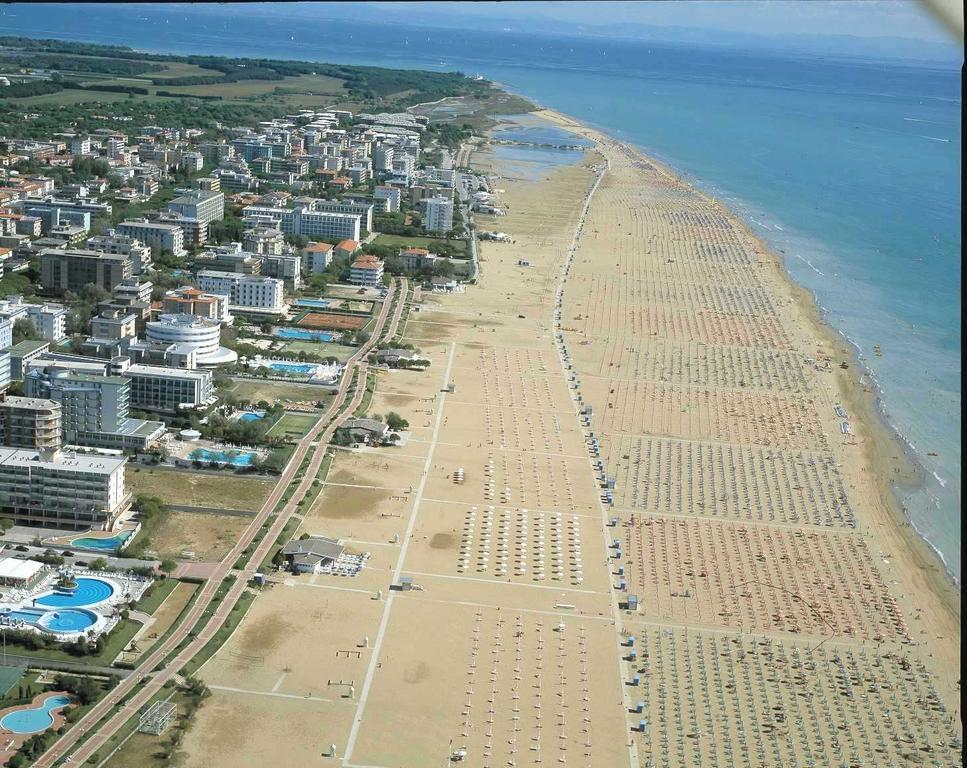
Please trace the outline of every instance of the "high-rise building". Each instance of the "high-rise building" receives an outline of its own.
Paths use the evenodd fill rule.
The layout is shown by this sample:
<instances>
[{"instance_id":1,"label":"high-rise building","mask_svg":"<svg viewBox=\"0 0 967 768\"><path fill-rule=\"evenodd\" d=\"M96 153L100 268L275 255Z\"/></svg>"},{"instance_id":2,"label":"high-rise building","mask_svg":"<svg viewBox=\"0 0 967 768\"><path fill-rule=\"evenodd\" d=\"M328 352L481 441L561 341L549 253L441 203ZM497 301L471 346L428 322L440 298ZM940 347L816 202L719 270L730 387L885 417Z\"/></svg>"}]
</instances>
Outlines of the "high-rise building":
<instances>
[{"instance_id":1,"label":"high-rise building","mask_svg":"<svg viewBox=\"0 0 967 768\"><path fill-rule=\"evenodd\" d=\"M60 405L63 443L124 450L146 450L165 433L165 425L161 422L129 418L130 380L123 376L102 376L64 370L33 369L25 377L25 390L36 397L43 397Z\"/></svg>"},{"instance_id":2,"label":"high-rise building","mask_svg":"<svg viewBox=\"0 0 967 768\"><path fill-rule=\"evenodd\" d=\"M108 530L119 516L129 509L132 498L125 485L125 457L83 454L66 451L41 451L8 447L0 449L0 514L12 518L16 524L59 528Z\"/></svg>"},{"instance_id":3,"label":"high-rise building","mask_svg":"<svg viewBox=\"0 0 967 768\"><path fill-rule=\"evenodd\" d=\"M197 189L179 190L179 195L168 203L168 210L189 218L197 219L206 225L224 218L224 201L225 197L222 192Z\"/></svg>"},{"instance_id":4,"label":"high-rise building","mask_svg":"<svg viewBox=\"0 0 967 768\"><path fill-rule=\"evenodd\" d=\"M78 292L85 286L92 284L109 292L119 283L132 275L130 262L127 256L87 250L71 249L46 249L40 252L41 283L44 289L52 293L62 294L67 291Z\"/></svg>"},{"instance_id":5,"label":"high-rise building","mask_svg":"<svg viewBox=\"0 0 967 768\"><path fill-rule=\"evenodd\" d=\"M62 436L62 409L60 404L48 399L33 397L7 396L0 404L0 443L7 446L40 450L52 450L60 447Z\"/></svg>"},{"instance_id":6,"label":"high-rise building","mask_svg":"<svg viewBox=\"0 0 967 768\"><path fill-rule=\"evenodd\" d=\"M453 202L452 198L442 197L432 197L425 201L426 210L425 208L424 228L430 232L445 232L450 231L453 227Z\"/></svg>"}]
</instances>

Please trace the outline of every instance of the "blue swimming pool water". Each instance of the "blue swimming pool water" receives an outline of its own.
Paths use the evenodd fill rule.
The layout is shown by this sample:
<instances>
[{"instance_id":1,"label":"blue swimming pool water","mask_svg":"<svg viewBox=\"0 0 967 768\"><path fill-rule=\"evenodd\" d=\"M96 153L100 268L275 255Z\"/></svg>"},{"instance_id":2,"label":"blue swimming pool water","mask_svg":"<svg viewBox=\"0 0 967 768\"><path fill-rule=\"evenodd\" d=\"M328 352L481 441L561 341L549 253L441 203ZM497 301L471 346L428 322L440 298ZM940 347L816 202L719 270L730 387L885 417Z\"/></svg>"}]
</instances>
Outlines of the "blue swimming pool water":
<instances>
[{"instance_id":1,"label":"blue swimming pool water","mask_svg":"<svg viewBox=\"0 0 967 768\"><path fill-rule=\"evenodd\" d=\"M56 633L81 632L94 625L97 620L97 615L89 610L68 608L46 612L37 623L43 628Z\"/></svg>"},{"instance_id":2,"label":"blue swimming pool water","mask_svg":"<svg viewBox=\"0 0 967 768\"><path fill-rule=\"evenodd\" d=\"M309 374L317 367L313 364L302 364L294 363L274 362L269 365L270 368L277 371L286 373Z\"/></svg>"},{"instance_id":3,"label":"blue swimming pool water","mask_svg":"<svg viewBox=\"0 0 967 768\"><path fill-rule=\"evenodd\" d=\"M44 610L40 608L31 608L25 607L17 610L4 611L0 616L11 622L22 621L53 633L63 633L82 632L97 623L98 616L91 611L81 608L71 608Z\"/></svg>"},{"instance_id":4,"label":"blue swimming pool water","mask_svg":"<svg viewBox=\"0 0 967 768\"><path fill-rule=\"evenodd\" d=\"M248 412L244 412L239 418L240 421L252 421L264 419L265 413Z\"/></svg>"},{"instance_id":5,"label":"blue swimming pool water","mask_svg":"<svg viewBox=\"0 0 967 768\"><path fill-rule=\"evenodd\" d=\"M0 720L0 726L14 733L27 734L39 733L50 727L53 723L52 711L70 705L69 697L61 695L54 695L45 699L35 708L16 711L7 715Z\"/></svg>"},{"instance_id":6,"label":"blue swimming pool water","mask_svg":"<svg viewBox=\"0 0 967 768\"><path fill-rule=\"evenodd\" d=\"M238 467L251 465L255 454L251 452L239 451L214 451L203 448L199 448L194 450L189 454L189 458L194 461L227 463Z\"/></svg>"},{"instance_id":7,"label":"blue swimming pool water","mask_svg":"<svg viewBox=\"0 0 967 768\"><path fill-rule=\"evenodd\" d=\"M114 593L114 587L108 582L101 579L89 577L81 577L76 579L77 583L76 589L71 592L56 591L40 596L34 600L35 604L52 608L60 608L95 605L109 599Z\"/></svg>"},{"instance_id":8,"label":"blue swimming pool water","mask_svg":"<svg viewBox=\"0 0 967 768\"><path fill-rule=\"evenodd\" d=\"M295 302L297 306L304 306L318 308L326 308L330 306L332 302L330 300L320 299L299 299Z\"/></svg>"},{"instance_id":9,"label":"blue swimming pool water","mask_svg":"<svg viewBox=\"0 0 967 768\"><path fill-rule=\"evenodd\" d=\"M133 532L129 530L120 533L112 537L103 538L91 537L81 537L71 540L71 546L84 549L113 552L119 550L131 536Z\"/></svg>"},{"instance_id":10,"label":"blue swimming pool water","mask_svg":"<svg viewBox=\"0 0 967 768\"><path fill-rule=\"evenodd\" d=\"M325 342L332 342L336 336L332 333L323 331L310 331L301 329L285 328L280 328L275 330L274 335L279 338L285 339L306 340Z\"/></svg>"}]
</instances>

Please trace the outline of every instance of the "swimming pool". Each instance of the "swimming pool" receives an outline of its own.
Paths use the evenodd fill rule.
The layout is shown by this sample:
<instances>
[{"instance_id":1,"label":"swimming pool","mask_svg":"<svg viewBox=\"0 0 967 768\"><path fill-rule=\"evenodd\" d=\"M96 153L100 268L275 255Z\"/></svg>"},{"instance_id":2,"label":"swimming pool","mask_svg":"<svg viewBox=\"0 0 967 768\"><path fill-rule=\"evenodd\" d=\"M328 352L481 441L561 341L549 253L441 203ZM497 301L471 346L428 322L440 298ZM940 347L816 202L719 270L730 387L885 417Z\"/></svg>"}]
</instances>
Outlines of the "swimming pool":
<instances>
[{"instance_id":1,"label":"swimming pool","mask_svg":"<svg viewBox=\"0 0 967 768\"><path fill-rule=\"evenodd\" d=\"M273 370L285 373L295 373L305 375L310 374L317 366L313 364L305 364L278 362L273 362L268 366Z\"/></svg>"},{"instance_id":2,"label":"swimming pool","mask_svg":"<svg viewBox=\"0 0 967 768\"><path fill-rule=\"evenodd\" d=\"M128 530L121 532L115 536L102 538L89 536L81 537L71 540L71 546L90 550L115 552L122 548L122 547L133 534L133 531Z\"/></svg>"},{"instance_id":3,"label":"swimming pool","mask_svg":"<svg viewBox=\"0 0 967 768\"><path fill-rule=\"evenodd\" d=\"M40 627L55 633L68 633L85 631L96 623L98 618L93 612L83 609L68 608L62 610L48 611L36 622Z\"/></svg>"},{"instance_id":4,"label":"swimming pool","mask_svg":"<svg viewBox=\"0 0 967 768\"><path fill-rule=\"evenodd\" d=\"M70 698L63 695L52 695L43 700L37 707L12 712L0 719L0 726L12 732L22 734L32 734L44 731L54 723L52 714L54 710L60 709L70 704Z\"/></svg>"},{"instance_id":5,"label":"swimming pool","mask_svg":"<svg viewBox=\"0 0 967 768\"><path fill-rule=\"evenodd\" d=\"M307 340L323 342L332 342L336 336L333 333L324 331L311 331L299 329L287 328L279 328L275 330L274 335L279 338L294 340Z\"/></svg>"},{"instance_id":6,"label":"swimming pool","mask_svg":"<svg viewBox=\"0 0 967 768\"><path fill-rule=\"evenodd\" d=\"M56 589L35 599L33 604L54 608L62 608L94 605L106 601L114 594L116 588L110 583L101 579L90 577L80 577L76 579L77 587L72 590L66 590Z\"/></svg>"},{"instance_id":7,"label":"swimming pool","mask_svg":"<svg viewBox=\"0 0 967 768\"><path fill-rule=\"evenodd\" d=\"M98 620L97 614L82 608L70 608L54 610L45 610L34 608L26 607L2 612L0 616L12 622L21 621L52 633L69 633L82 632L95 625Z\"/></svg>"},{"instance_id":8,"label":"swimming pool","mask_svg":"<svg viewBox=\"0 0 967 768\"><path fill-rule=\"evenodd\" d=\"M239 418L240 421L246 421L244 422L259 420L263 419L265 416L265 414L261 412L253 412L249 411L242 414Z\"/></svg>"},{"instance_id":9,"label":"swimming pool","mask_svg":"<svg viewBox=\"0 0 967 768\"><path fill-rule=\"evenodd\" d=\"M331 306L333 302L325 299L299 299L295 302L297 306L302 306L318 308L327 308Z\"/></svg>"},{"instance_id":10,"label":"swimming pool","mask_svg":"<svg viewBox=\"0 0 967 768\"><path fill-rule=\"evenodd\" d=\"M199 448L192 451L189 455L189 459L194 461L223 463L232 465L237 467L250 466L256 454L252 452L238 451L226 451L224 450L214 451L204 448Z\"/></svg>"}]
</instances>

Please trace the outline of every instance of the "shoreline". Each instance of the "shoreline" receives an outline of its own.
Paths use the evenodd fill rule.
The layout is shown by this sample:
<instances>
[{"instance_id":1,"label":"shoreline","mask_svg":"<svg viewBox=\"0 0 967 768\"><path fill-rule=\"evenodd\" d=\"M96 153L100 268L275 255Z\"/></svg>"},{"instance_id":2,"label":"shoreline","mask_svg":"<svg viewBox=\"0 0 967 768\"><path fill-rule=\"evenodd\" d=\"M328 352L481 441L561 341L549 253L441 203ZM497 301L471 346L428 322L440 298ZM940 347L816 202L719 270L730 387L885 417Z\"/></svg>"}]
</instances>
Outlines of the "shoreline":
<instances>
[{"instance_id":1,"label":"shoreline","mask_svg":"<svg viewBox=\"0 0 967 768\"><path fill-rule=\"evenodd\" d=\"M860 362L854 345L824 319L822 308L815 294L792 279L781 256L751 230L747 222L723 202L675 174L665 163L653 159L633 145L618 140L556 110L538 108L534 113L567 130L573 130L595 142L598 152L602 143L609 143L653 165L662 174L677 181L729 217L748 236L762 258L777 266L777 286L785 290L799 311L803 330L815 339L820 354L829 360L831 377L818 379L817 394L832 396L849 411L855 432L851 442L860 451L837 452L845 459L849 457L850 477L867 499L856 532L868 542L885 576L894 585L892 591L911 623L913 652L933 668L949 702L960 696L953 670L959 669L960 625L960 588L936 549L916 528L907 515L899 494L906 488L918 488L922 469L910 456L903 439L882 415L880 394L873 377ZM847 362L848 369L840 369L840 362Z\"/></svg>"},{"instance_id":2,"label":"shoreline","mask_svg":"<svg viewBox=\"0 0 967 768\"><path fill-rule=\"evenodd\" d=\"M849 369L834 368L840 387L852 410L862 414L860 422L873 433L872 442L881 444L877 450L864 449L869 465L875 468L882 499L901 532L906 531L909 549L915 554L918 566L923 569L939 569L942 579L935 589L959 621L960 612L961 580L952 572L938 547L920 532L907 512L900 495L904 491L915 492L922 488L927 470L918 460L907 440L887 418L880 388L875 375L860 359L860 351L852 340L827 320L829 310L823 308L816 293L799 284L789 272L783 255L776 253L769 243L756 233L742 215L726 203L680 173L667 161L646 153L634 144L614 137L603 128L542 105L533 98L508 89L506 84L495 81L495 85L531 102L534 106L533 114L555 117L562 123L568 123L604 137L626 148L715 205L723 209L742 226L744 233L756 242L763 254L775 260L787 285L823 340L849 363ZM900 457L893 457L887 446L899 449ZM882 471L883 464L894 472L888 474ZM864 378L871 383L861 383Z\"/></svg>"}]
</instances>

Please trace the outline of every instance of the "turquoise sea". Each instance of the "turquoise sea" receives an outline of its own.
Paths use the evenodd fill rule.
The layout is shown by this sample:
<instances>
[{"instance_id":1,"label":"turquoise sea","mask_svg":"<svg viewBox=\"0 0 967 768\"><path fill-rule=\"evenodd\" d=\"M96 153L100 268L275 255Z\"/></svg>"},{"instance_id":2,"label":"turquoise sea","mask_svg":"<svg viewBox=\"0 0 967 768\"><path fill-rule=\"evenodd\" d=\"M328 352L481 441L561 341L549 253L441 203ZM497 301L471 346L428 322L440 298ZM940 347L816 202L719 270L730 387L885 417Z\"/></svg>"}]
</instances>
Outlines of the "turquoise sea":
<instances>
[{"instance_id":1,"label":"turquoise sea","mask_svg":"<svg viewBox=\"0 0 967 768\"><path fill-rule=\"evenodd\" d=\"M913 524L943 556L950 574L960 581L961 269L961 64L837 59L638 42L477 31L444 30L326 18L326 6L245 6L158 5L33 7L16 3L0 9L0 31L12 34L123 44L144 50L272 57L479 73L541 103L577 117L642 148L730 205L782 254L793 278L814 293L830 324L854 345L880 392L884 416L904 440L923 475L922 487L902 497Z\"/></svg>"}]
</instances>

